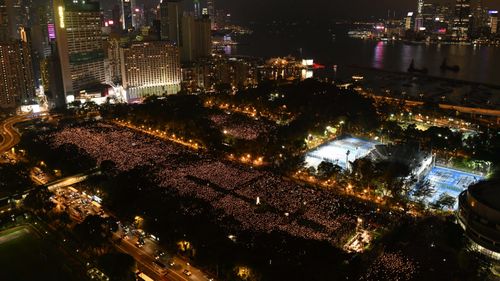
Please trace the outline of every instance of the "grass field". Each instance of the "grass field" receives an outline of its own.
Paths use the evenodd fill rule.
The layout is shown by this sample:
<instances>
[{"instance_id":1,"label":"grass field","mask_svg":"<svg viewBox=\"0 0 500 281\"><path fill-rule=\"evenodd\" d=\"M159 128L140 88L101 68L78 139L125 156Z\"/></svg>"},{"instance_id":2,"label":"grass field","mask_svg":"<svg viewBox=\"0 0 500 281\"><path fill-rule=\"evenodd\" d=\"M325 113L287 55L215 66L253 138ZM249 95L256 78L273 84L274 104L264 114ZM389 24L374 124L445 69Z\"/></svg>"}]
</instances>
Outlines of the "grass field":
<instances>
[{"instance_id":1,"label":"grass field","mask_svg":"<svg viewBox=\"0 0 500 281\"><path fill-rule=\"evenodd\" d=\"M62 280L66 281L79 280L71 276L70 269L65 263L63 254L49 245L29 226L16 227L0 232L0 264L2 265L0 271L0 281L15 281L48 280L55 281Z\"/></svg>"}]
</instances>

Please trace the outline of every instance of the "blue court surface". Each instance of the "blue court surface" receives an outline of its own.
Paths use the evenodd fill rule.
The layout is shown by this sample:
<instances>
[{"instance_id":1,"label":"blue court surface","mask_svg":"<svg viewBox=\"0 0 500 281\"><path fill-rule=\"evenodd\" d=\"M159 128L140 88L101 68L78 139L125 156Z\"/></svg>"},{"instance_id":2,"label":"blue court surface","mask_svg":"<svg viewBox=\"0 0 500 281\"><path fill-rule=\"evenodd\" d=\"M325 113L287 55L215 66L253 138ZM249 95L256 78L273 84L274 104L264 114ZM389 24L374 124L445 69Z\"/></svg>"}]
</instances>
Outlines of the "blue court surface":
<instances>
[{"instance_id":1,"label":"blue court surface","mask_svg":"<svg viewBox=\"0 0 500 281\"><path fill-rule=\"evenodd\" d=\"M429 180L430 184L436 191L435 195L428 201L432 202L438 199L442 193L447 193L452 196L458 198L458 195L470 185L484 179L482 176L453 169L448 168L439 166L434 166L430 171L425 178L425 180ZM455 206L457 208L458 199Z\"/></svg>"},{"instance_id":2,"label":"blue court surface","mask_svg":"<svg viewBox=\"0 0 500 281\"><path fill-rule=\"evenodd\" d=\"M374 149L378 142L360 139L358 138L350 137L348 138L340 139L332 141L321 146L312 151L307 153L305 158L306 166L317 168L320 163L324 161L336 164L345 169L346 167L346 163L347 151L349 151L348 161L352 162L367 155L370 151Z\"/></svg>"}]
</instances>

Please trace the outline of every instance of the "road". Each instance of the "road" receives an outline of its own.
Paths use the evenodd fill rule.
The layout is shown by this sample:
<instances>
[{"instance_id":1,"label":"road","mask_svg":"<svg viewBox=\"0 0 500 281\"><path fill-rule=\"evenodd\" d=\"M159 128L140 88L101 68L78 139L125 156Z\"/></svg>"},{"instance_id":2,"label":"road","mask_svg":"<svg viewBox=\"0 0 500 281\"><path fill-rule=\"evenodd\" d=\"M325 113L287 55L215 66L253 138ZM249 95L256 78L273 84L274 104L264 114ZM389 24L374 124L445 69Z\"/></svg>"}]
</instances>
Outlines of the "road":
<instances>
[{"instance_id":1,"label":"road","mask_svg":"<svg viewBox=\"0 0 500 281\"><path fill-rule=\"evenodd\" d=\"M2 135L2 139L0 143L0 154L1 154L9 150L20 142L20 135L18 131L14 127L15 124L21 122L28 120L27 116L14 116L3 121L0 126L0 134Z\"/></svg>"},{"instance_id":2,"label":"road","mask_svg":"<svg viewBox=\"0 0 500 281\"><path fill-rule=\"evenodd\" d=\"M209 280L202 271L190 265L185 261L176 256L172 256L168 258L168 262L164 259L160 261L168 266L167 269L162 274L157 270L153 264L155 253L156 252L161 249L157 242L149 238L145 240L145 245L139 249L134 243L135 239L123 239L120 244L116 245L118 249L127 253L135 258L138 263L140 269L155 280L190 281L205 281ZM188 269L192 274L190 277L183 274L183 270ZM167 265L172 260L175 264L172 266Z\"/></svg>"},{"instance_id":3,"label":"road","mask_svg":"<svg viewBox=\"0 0 500 281\"><path fill-rule=\"evenodd\" d=\"M119 231L113 234L113 245L120 251L130 255L136 260L140 270L155 280L184 281L205 281L209 280L202 271L190 265L185 261L176 256L164 257L160 261L168 266L165 270L160 270L154 264L156 254L160 251L163 251L157 241L148 237L144 239L145 244L140 248L135 245L139 238L134 234L130 233L126 235L121 227ZM74 217L75 212L68 211L71 209L80 210L79 214L112 216L112 214L106 212L99 207L96 209L92 202L90 194L85 194L72 187L64 189L73 182L80 180L86 174L81 174L66 178L54 184L46 184L52 192L57 193L56 200L57 204L64 205L66 210L75 221L83 221L83 216ZM187 276L182 273L187 268L193 275ZM175 262L173 266L167 265L171 261ZM73 193L68 195L60 194L62 192ZM128 239L120 239L125 236Z\"/></svg>"}]
</instances>

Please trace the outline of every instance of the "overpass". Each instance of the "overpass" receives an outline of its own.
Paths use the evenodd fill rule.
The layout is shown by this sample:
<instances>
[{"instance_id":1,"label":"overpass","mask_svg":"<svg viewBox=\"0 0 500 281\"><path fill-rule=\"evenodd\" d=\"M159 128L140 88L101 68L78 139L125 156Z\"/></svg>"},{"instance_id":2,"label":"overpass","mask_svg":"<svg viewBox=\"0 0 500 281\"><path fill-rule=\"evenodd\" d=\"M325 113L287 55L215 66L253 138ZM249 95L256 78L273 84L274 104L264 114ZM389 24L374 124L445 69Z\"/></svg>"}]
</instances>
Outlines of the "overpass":
<instances>
[{"instance_id":1,"label":"overpass","mask_svg":"<svg viewBox=\"0 0 500 281\"><path fill-rule=\"evenodd\" d=\"M477 115L488 116L496 118L496 123L500 126L500 110L494 109L478 108L472 107L460 106L445 104L439 104L439 109L452 110L464 114L469 114L473 117L476 117ZM369 95L376 100L391 101L396 102L400 101L404 101L406 106L410 107L421 106L425 103L421 101L406 100L402 100L397 98L391 97L373 95Z\"/></svg>"},{"instance_id":2,"label":"overpass","mask_svg":"<svg viewBox=\"0 0 500 281\"><path fill-rule=\"evenodd\" d=\"M102 174L99 168L95 168L85 172L81 173L70 176L47 183L41 187L48 187L48 190L52 192L59 188L63 188L85 181L89 176ZM40 188L41 186L37 186L28 189L23 192L19 193L14 193L0 198L0 205L5 205L10 199L15 198L20 198L25 196L29 194L33 190Z\"/></svg>"},{"instance_id":3,"label":"overpass","mask_svg":"<svg viewBox=\"0 0 500 281\"><path fill-rule=\"evenodd\" d=\"M1 154L9 150L20 142L20 134L14 126L15 124L29 120L29 118L25 116L14 116L3 121L3 122L0 126L0 133L2 136L0 144L0 154Z\"/></svg>"}]
</instances>

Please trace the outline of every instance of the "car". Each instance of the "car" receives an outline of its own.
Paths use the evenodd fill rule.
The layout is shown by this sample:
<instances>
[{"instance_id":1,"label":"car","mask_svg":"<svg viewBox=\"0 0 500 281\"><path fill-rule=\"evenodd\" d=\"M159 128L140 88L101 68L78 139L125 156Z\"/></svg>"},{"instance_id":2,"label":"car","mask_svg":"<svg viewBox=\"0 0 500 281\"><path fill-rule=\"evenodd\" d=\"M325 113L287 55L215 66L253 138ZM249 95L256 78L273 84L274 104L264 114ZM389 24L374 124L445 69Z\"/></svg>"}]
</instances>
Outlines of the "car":
<instances>
[{"instance_id":1,"label":"car","mask_svg":"<svg viewBox=\"0 0 500 281\"><path fill-rule=\"evenodd\" d=\"M183 274L185 274L187 276L191 276L192 274L189 270L185 269L183 270Z\"/></svg>"}]
</instances>

